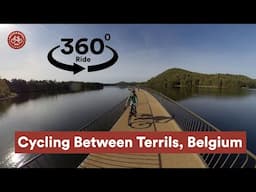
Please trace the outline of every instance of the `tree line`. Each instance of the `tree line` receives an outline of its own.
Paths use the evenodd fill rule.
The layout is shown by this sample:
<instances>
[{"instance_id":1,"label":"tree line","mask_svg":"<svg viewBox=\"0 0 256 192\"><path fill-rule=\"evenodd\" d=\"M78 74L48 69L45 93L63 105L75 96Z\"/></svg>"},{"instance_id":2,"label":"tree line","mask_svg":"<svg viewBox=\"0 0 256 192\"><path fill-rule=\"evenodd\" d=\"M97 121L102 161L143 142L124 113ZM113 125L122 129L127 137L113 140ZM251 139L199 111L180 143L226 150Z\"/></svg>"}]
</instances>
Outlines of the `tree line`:
<instances>
[{"instance_id":1,"label":"tree line","mask_svg":"<svg viewBox=\"0 0 256 192\"><path fill-rule=\"evenodd\" d=\"M191 72L186 70L174 68L175 69L170 69L149 80L147 83L149 86L154 87L170 88L171 87L182 87L191 88L196 87L219 88L239 88L243 87L252 88L256 88L256 80L243 75L223 74L206 74Z\"/></svg>"},{"instance_id":2,"label":"tree line","mask_svg":"<svg viewBox=\"0 0 256 192\"><path fill-rule=\"evenodd\" d=\"M99 83L77 82L72 81L64 82L58 82L50 80L32 80L28 81L21 79L13 79L9 81L10 80L2 79L4 80L0 80L0 97L4 97L8 96L11 92L19 94L20 93L42 92L45 93L56 93L75 92L87 90L101 89L103 88L103 84Z\"/></svg>"}]
</instances>

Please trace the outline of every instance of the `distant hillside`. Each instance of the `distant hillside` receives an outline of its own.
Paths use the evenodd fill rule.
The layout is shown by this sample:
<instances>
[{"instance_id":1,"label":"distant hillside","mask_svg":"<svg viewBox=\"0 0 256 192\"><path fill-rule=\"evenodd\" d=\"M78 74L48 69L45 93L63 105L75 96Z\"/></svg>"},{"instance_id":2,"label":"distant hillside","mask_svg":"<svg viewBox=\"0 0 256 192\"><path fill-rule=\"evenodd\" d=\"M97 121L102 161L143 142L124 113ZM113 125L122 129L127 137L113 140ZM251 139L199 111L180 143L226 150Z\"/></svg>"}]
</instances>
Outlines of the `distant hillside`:
<instances>
[{"instance_id":1,"label":"distant hillside","mask_svg":"<svg viewBox=\"0 0 256 192\"><path fill-rule=\"evenodd\" d=\"M104 83L104 86L115 86L124 87L131 86L135 86L139 84L138 82L127 82L121 81L117 83Z\"/></svg>"},{"instance_id":2,"label":"distant hillside","mask_svg":"<svg viewBox=\"0 0 256 192\"><path fill-rule=\"evenodd\" d=\"M3 98L7 97L11 95L11 92L5 80L1 80L0 78L0 99Z\"/></svg>"},{"instance_id":3,"label":"distant hillside","mask_svg":"<svg viewBox=\"0 0 256 192\"><path fill-rule=\"evenodd\" d=\"M196 87L221 88L242 88L240 87L256 88L256 80L243 75L225 74L206 74L193 72L182 69L176 68L172 68L174 69L169 69L153 78L148 81L147 83L150 87L155 88L185 87L189 88Z\"/></svg>"},{"instance_id":4,"label":"distant hillside","mask_svg":"<svg viewBox=\"0 0 256 192\"><path fill-rule=\"evenodd\" d=\"M115 85L122 86L136 86L137 82L126 82L122 81L120 82L119 82Z\"/></svg>"}]
</instances>

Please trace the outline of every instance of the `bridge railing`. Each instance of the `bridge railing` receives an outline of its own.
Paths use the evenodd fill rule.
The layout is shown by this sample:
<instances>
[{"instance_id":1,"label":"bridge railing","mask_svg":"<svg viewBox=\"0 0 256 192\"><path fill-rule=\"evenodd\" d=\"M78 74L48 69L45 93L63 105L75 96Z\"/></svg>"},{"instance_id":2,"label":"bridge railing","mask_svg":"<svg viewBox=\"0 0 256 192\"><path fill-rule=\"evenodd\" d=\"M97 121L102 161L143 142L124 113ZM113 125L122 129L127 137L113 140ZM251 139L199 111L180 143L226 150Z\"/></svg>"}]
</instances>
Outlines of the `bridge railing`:
<instances>
[{"instance_id":1,"label":"bridge railing","mask_svg":"<svg viewBox=\"0 0 256 192\"><path fill-rule=\"evenodd\" d=\"M88 154L39 154L34 156L34 157L22 164L19 168L67 168L78 167L78 166L82 161L82 160L86 158ZM106 131L110 130L115 123L120 117L124 110L125 100L127 99L124 99L110 110L105 113L102 114L81 128L80 131Z\"/></svg>"},{"instance_id":2,"label":"bridge railing","mask_svg":"<svg viewBox=\"0 0 256 192\"><path fill-rule=\"evenodd\" d=\"M209 122L208 122L198 115L181 105L163 94L151 89L147 89L152 95L156 97L159 101L173 117L183 131L221 131ZM245 154L200 154L200 156L204 161L209 168L256 168L256 156L248 150Z\"/></svg>"}]
</instances>

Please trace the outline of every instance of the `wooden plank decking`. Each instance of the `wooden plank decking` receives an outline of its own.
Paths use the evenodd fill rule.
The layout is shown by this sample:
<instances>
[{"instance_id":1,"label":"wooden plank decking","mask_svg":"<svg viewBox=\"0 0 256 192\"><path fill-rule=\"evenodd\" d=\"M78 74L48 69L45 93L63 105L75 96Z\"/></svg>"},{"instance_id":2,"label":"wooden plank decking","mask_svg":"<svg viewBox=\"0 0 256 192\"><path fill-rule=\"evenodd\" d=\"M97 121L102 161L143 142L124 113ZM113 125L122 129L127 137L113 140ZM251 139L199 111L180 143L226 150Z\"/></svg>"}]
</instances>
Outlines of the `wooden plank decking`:
<instances>
[{"instance_id":1,"label":"wooden plank decking","mask_svg":"<svg viewBox=\"0 0 256 192\"><path fill-rule=\"evenodd\" d=\"M117 153L113 154L107 153L102 154L89 154L87 158L79 165L79 168L202 168L206 167L204 163L201 159L198 154L180 154L170 153L152 154L154 153L146 154L119 154ZM111 130L112 131L181 131L178 125L168 112L165 109L151 94L144 90L136 91L139 101L137 109L138 113L137 117L132 119L132 125L128 127L128 119L129 109L126 109L120 118L115 124Z\"/></svg>"}]
</instances>

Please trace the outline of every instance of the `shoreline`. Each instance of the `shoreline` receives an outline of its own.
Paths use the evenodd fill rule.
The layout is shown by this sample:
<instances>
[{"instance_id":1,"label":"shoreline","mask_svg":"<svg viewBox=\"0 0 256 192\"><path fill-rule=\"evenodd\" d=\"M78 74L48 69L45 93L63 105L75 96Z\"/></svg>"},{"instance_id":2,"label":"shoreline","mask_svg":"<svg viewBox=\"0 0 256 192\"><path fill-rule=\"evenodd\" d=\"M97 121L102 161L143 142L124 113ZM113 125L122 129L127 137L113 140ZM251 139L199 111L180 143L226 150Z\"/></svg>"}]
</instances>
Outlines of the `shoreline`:
<instances>
[{"instance_id":1,"label":"shoreline","mask_svg":"<svg viewBox=\"0 0 256 192\"><path fill-rule=\"evenodd\" d=\"M12 99L18 96L18 94L14 93L10 93L12 94L6 97L0 98L0 101L9 100L7 99Z\"/></svg>"},{"instance_id":2,"label":"shoreline","mask_svg":"<svg viewBox=\"0 0 256 192\"><path fill-rule=\"evenodd\" d=\"M89 91L101 90L105 88L103 86L103 88L87 89L85 89L77 91L65 91L51 92L47 92L47 93L51 94L49 93L59 94L76 93L80 92ZM3 101L10 99L12 99L18 96L23 94L23 93L19 93L19 94L12 92L9 96L0 98L0 102ZM42 91L36 91L34 92L25 92L24 94L31 94L35 93L34 94L38 93L40 94L44 94L44 92Z\"/></svg>"}]
</instances>

